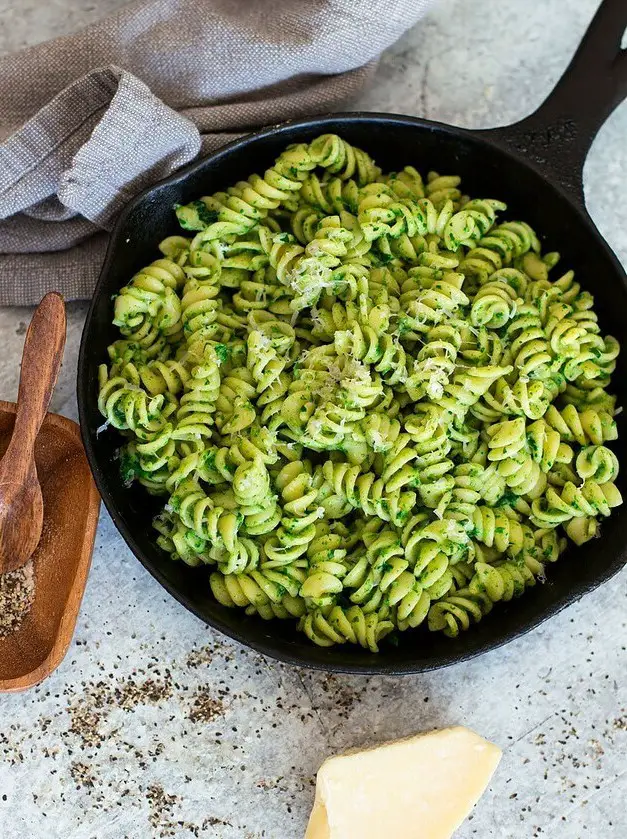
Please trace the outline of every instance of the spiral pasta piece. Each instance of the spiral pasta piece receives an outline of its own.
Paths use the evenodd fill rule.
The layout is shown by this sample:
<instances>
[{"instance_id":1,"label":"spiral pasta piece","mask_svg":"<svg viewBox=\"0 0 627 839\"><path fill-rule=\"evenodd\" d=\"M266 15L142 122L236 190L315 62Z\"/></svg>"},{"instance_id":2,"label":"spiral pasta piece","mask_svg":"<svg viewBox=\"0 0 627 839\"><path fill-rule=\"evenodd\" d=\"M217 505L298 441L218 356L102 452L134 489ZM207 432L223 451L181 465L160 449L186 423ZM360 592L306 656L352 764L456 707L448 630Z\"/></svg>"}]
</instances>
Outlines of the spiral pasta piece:
<instances>
[{"instance_id":1,"label":"spiral pasta piece","mask_svg":"<svg viewBox=\"0 0 627 839\"><path fill-rule=\"evenodd\" d=\"M425 344L416 356L413 368L405 383L410 399L419 400L424 396L437 401L442 397L444 390L455 370L458 352L461 345L461 337L459 327L454 322L433 327L427 332L425 338Z\"/></svg>"},{"instance_id":2,"label":"spiral pasta piece","mask_svg":"<svg viewBox=\"0 0 627 839\"><path fill-rule=\"evenodd\" d=\"M295 343L295 334L293 328L288 324L263 311L257 313L257 317L249 316L251 327L247 337L247 366L257 387L257 392L261 398L258 404L264 404L263 395L279 378L290 361L290 353Z\"/></svg>"},{"instance_id":3,"label":"spiral pasta piece","mask_svg":"<svg viewBox=\"0 0 627 839\"><path fill-rule=\"evenodd\" d=\"M491 329L498 329L504 326L516 312L518 298L516 290L502 280L496 280L491 278L488 282L481 286L474 298L471 309L470 318L473 325L477 327L484 326Z\"/></svg>"},{"instance_id":4,"label":"spiral pasta piece","mask_svg":"<svg viewBox=\"0 0 627 839\"><path fill-rule=\"evenodd\" d=\"M567 405L560 411L553 405L549 405L543 419L559 433L560 437L569 442L576 442L582 446L590 443L598 445L617 439L617 430L615 421L609 413L592 409L579 411L572 405Z\"/></svg>"},{"instance_id":5,"label":"spiral pasta piece","mask_svg":"<svg viewBox=\"0 0 627 839\"><path fill-rule=\"evenodd\" d=\"M289 233L274 234L265 227L260 228L260 241L279 280L292 291L293 295L290 304L291 310L296 311L315 305L325 288L332 288L334 284L330 271L339 264L341 258L347 254L347 245L353 238L349 231L339 226L329 226L317 229L315 237L303 248Z\"/></svg>"},{"instance_id":6,"label":"spiral pasta piece","mask_svg":"<svg viewBox=\"0 0 627 839\"><path fill-rule=\"evenodd\" d=\"M173 432L174 438L178 440L197 440L203 437L207 437L211 434L214 421L213 416L220 393L220 359L214 346L205 345L201 362L191 368L190 377L185 384L184 392L181 397L176 417L177 421L176 428Z\"/></svg>"},{"instance_id":7,"label":"spiral pasta piece","mask_svg":"<svg viewBox=\"0 0 627 839\"><path fill-rule=\"evenodd\" d=\"M110 378L105 364L99 367L99 386L98 407L108 424L119 430L131 430L141 437L146 433L158 431L163 427L170 412L167 408L175 406L167 402L164 394L151 396L139 387L131 384L121 376Z\"/></svg>"},{"instance_id":8,"label":"spiral pasta piece","mask_svg":"<svg viewBox=\"0 0 627 839\"><path fill-rule=\"evenodd\" d=\"M310 143L308 151L314 163L343 180L354 178L357 184L361 186L375 180L379 175L381 171L367 153L345 141L337 135L327 134L320 136Z\"/></svg>"},{"instance_id":9,"label":"spiral pasta piece","mask_svg":"<svg viewBox=\"0 0 627 839\"><path fill-rule=\"evenodd\" d=\"M591 446L583 447L579 452L576 459L576 472L583 481L592 480L600 484L604 484L614 481L618 474L619 467L616 455L611 450L604 446Z\"/></svg>"},{"instance_id":10,"label":"spiral pasta piece","mask_svg":"<svg viewBox=\"0 0 627 839\"><path fill-rule=\"evenodd\" d=\"M495 424L488 428L489 442L489 459L498 462L498 471L505 480L507 485L518 495L535 497L541 493L546 483L539 464L531 455L530 448L525 432L525 420L520 418ZM552 456L550 452L545 453L543 449L539 449L536 455L542 464Z\"/></svg>"},{"instance_id":11,"label":"spiral pasta piece","mask_svg":"<svg viewBox=\"0 0 627 839\"><path fill-rule=\"evenodd\" d=\"M349 594L349 599L360 606L366 614L379 610L384 605L389 606L391 597L399 593L396 587L403 584L399 581L409 565L403 557L403 551L397 533L391 530L382 529L368 544L365 553L357 558L344 578L344 586Z\"/></svg>"},{"instance_id":12,"label":"spiral pasta piece","mask_svg":"<svg viewBox=\"0 0 627 839\"><path fill-rule=\"evenodd\" d=\"M468 305L469 299L462 290L464 276L452 269L457 267L457 259L442 257L438 260L426 254L421 259L427 269L431 263L438 266L438 262L443 262L442 268L436 269L441 272L441 276L428 284L416 294L415 298L407 304L407 309L410 316L410 327L419 332L448 318L452 317L460 307ZM417 272L421 269L411 269L410 278L413 272Z\"/></svg>"},{"instance_id":13,"label":"spiral pasta piece","mask_svg":"<svg viewBox=\"0 0 627 839\"><path fill-rule=\"evenodd\" d=\"M134 480L138 480L151 494L156 495L168 494L169 488L168 483L171 472L178 460L174 441L172 437L173 424L167 423L158 431L146 433L141 440L131 442L124 447L120 454L120 472L125 485L130 485Z\"/></svg>"},{"instance_id":14,"label":"spiral pasta piece","mask_svg":"<svg viewBox=\"0 0 627 839\"><path fill-rule=\"evenodd\" d=\"M313 483L310 465L297 460L287 463L278 473L274 483L281 494L282 508L282 518L277 532L264 543L264 551L267 558L266 566L271 567L282 566L294 562L306 552L316 535L316 523L324 511L317 503L318 492ZM311 596L303 593L302 597Z\"/></svg>"},{"instance_id":15,"label":"spiral pasta piece","mask_svg":"<svg viewBox=\"0 0 627 839\"><path fill-rule=\"evenodd\" d=\"M267 467L261 458L250 461L246 461L238 466L234 474L232 484L234 501L244 518L244 527L247 534L251 536L263 535L275 529L281 519L281 511L275 497L271 491L270 478Z\"/></svg>"},{"instance_id":16,"label":"spiral pasta piece","mask_svg":"<svg viewBox=\"0 0 627 839\"><path fill-rule=\"evenodd\" d=\"M461 192L458 188L461 182L461 177L454 175L443 175L435 171L430 171L427 175L425 190L426 195L436 206L440 206L449 201L456 207L462 198Z\"/></svg>"},{"instance_id":17,"label":"spiral pasta piece","mask_svg":"<svg viewBox=\"0 0 627 839\"><path fill-rule=\"evenodd\" d=\"M592 517L578 517L570 520L564 525L564 529L568 537L578 546L583 544L595 538L599 532L599 524L596 518Z\"/></svg>"},{"instance_id":18,"label":"spiral pasta piece","mask_svg":"<svg viewBox=\"0 0 627 839\"><path fill-rule=\"evenodd\" d=\"M178 515L182 523L194 533L199 539L212 544L224 545L227 551L235 550L237 535L243 516L237 512L232 512L214 504L212 500L194 480L188 480L181 483L171 497L170 504L172 511Z\"/></svg>"},{"instance_id":19,"label":"spiral pasta piece","mask_svg":"<svg viewBox=\"0 0 627 839\"><path fill-rule=\"evenodd\" d=\"M485 236L479 240L478 245L483 249L495 251L504 265L509 265L515 258L522 257L530 251L539 252L540 244L534 231L527 223L515 221L517 222L505 222L496 226Z\"/></svg>"},{"instance_id":20,"label":"spiral pasta piece","mask_svg":"<svg viewBox=\"0 0 627 839\"><path fill-rule=\"evenodd\" d=\"M349 330L335 332L334 343L338 354L345 354L372 366L383 378L387 385L392 386L407 379L407 371L405 362L406 354L400 342L392 336L386 335L381 336L380 332L368 325L362 327L356 321Z\"/></svg>"},{"instance_id":21,"label":"spiral pasta piece","mask_svg":"<svg viewBox=\"0 0 627 839\"><path fill-rule=\"evenodd\" d=\"M473 515L473 537L489 547L494 547L500 552L509 551L514 557L522 550L524 543L524 530L519 521L506 515L502 511L483 506L477 506Z\"/></svg>"},{"instance_id":22,"label":"spiral pasta piece","mask_svg":"<svg viewBox=\"0 0 627 839\"><path fill-rule=\"evenodd\" d=\"M500 601L508 601L515 597L521 596L527 587L535 585L536 579L526 565L519 565L511 561L507 561L491 565L483 563L475 563L475 573L467 588L472 592L476 591L486 595L494 603Z\"/></svg>"},{"instance_id":23,"label":"spiral pasta piece","mask_svg":"<svg viewBox=\"0 0 627 839\"><path fill-rule=\"evenodd\" d=\"M555 378L542 381L519 378L512 387L505 379L501 379L496 382L493 388L482 396L479 402L471 408L471 413L478 419L485 422L497 421L503 416L524 416L532 420L537 420L544 417L552 401L565 387L565 382L561 382Z\"/></svg>"},{"instance_id":24,"label":"spiral pasta piece","mask_svg":"<svg viewBox=\"0 0 627 839\"><path fill-rule=\"evenodd\" d=\"M338 596L344 588L344 579L349 570L346 561L347 549L343 546L348 543L340 534L331 531L327 524L317 524L314 530L314 537L307 546L308 569L306 578L301 589L301 596L316 607L326 607L334 605Z\"/></svg>"},{"instance_id":25,"label":"spiral pasta piece","mask_svg":"<svg viewBox=\"0 0 627 839\"><path fill-rule=\"evenodd\" d=\"M307 614L301 620L299 628L316 645L326 647L347 642L360 645L373 653L379 652L379 642L394 629L394 624L387 618L382 617L375 612L366 614L359 606L355 605L347 608L335 606L326 615L321 609Z\"/></svg>"},{"instance_id":26,"label":"spiral pasta piece","mask_svg":"<svg viewBox=\"0 0 627 839\"><path fill-rule=\"evenodd\" d=\"M359 185L353 178L343 179L337 176L322 181L314 171L304 180L301 190L300 195L305 204L303 210L309 214L314 207L322 215L338 214L345 210L355 214L358 210L359 192ZM305 241L310 239L306 236Z\"/></svg>"},{"instance_id":27,"label":"spiral pasta piece","mask_svg":"<svg viewBox=\"0 0 627 839\"><path fill-rule=\"evenodd\" d=\"M322 474L326 482L353 507L360 509L369 516L377 516L385 521L401 524L408 516L415 503L416 497L415 493L407 491L398 491L386 492L385 485L382 479L377 479L374 473L360 473L359 467L351 466L346 463L334 463L327 460L322 469Z\"/></svg>"},{"instance_id":28,"label":"spiral pasta piece","mask_svg":"<svg viewBox=\"0 0 627 839\"><path fill-rule=\"evenodd\" d=\"M399 200L386 184L372 183L359 192L358 220L367 241L383 239L383 243L379 242L379 248L385 255L392 246L398 255L406 255L413 261L412 257L416 254L416 246L421 252L422 238L426 235L443 235L453 215L453 203L447 202L439 209L427 198ZM395 249L393 244L397 239L399 243Z\"/></svg>"},{"instance_id":29,"label":"spiral pasta piece","mask_svg":"<svg viewBox=\"0 0 627 839\"><path fill-rule=\"evenodd\" d=\"M560 434L541 419L526 427L526 437L531 457L539 465L542 472L547 473L552 469L555 463L570 463L574 455L572 448L561 441Z\"/></svg>"},{"instance_id":30,"label":"spiral pasta piece","mask_svg":"<svg viewBox=\"0 0 627 839\"><path fill-rule=\"evenodd\" d=\"M177 218L184 229L202 231L196 237L192 246L233 235L247 234L272 210L291 198L301 187L304 179L317 163L305 144L297 144L285 150L270 168L265 171L263 178L253 174L246 182L240 182L227 193L217 193L210 198L206 198L176 208Z\"/></svg>"},{"instance_id":31,"label":"spiral pasta piece","mask_svg":"<svg viewBox=\"0 0 627 839\"><path fill-rule=\"evenodd\" d=\"M146 321L150 321L159 330L167 335L176 334L179 327L181 312L181 302L176 292L185 279L185 274L180 265L167 257L155 261L135 275L127 285L123 287L115 298L113 323L120 327L124 334L133 337Z\"/></svg>"},{"instance_id":32,"label":"spiral pasta piece","mask_svg":"<svg viewBox=\"0 0 627 839\"><path fill-rule=\"evenodd\" d=\"M611 482L600 484L588 479L579 488L571 482L567 482L559 493L552 487L547 488L546 493L533 501L531 520L537 526L543 528L555 527L573 518L584 517L609 516L612 508L622 503L622 497L617 487Z\"/></svg>"},{"instance_id":33,"label":"spiral pasta piece","mask_svg":"<svg viewBox=\"0 0 627 839\"><path fill-rule=\"evenodd\" d=\"M496 380L507 374L511 371L511 366L502 367L490 365L471 368L457 372L445 387L443 396L438 403L453 417L463 420L471 407L486 393Z\"/></svg>"},{"instance_id":34,"label":"spiral pasta piece","mask_svg":"<svg viewBox=\"0 0 627 839\"><path fill-rule=\"evenodd\" d=\"M263 619L301 617L304 613L304 603L298 596L303 574L296 569L289 569L289 572L274 570L267 571L253 570L248 573L226 575L216 570L210 575L210 584L213 595L221 605L231 608L236 607L245 608L248 614L259 614Z\"/></svg>"},{"instance_id":35,"label":"spiral pasta piece","mask_svg":"<svg viewBox=\"0 0 627 839\"><path fill-rule=\"evenodd\" d=\"M524 304L519 306L515 315L511 320L506 334L511 343L511 351L515 368L519 371L521 376L542 379L548 378L552 374L551 363L553 358L540 315L537 309L531 304Z\"/></svg>"},{"instance_id":36,"label":"spiral pasta piece","mask_svg":"<svg viewBox=\"0 0 627 839\"><path fill-rule=\"evenodd\" d=\"M431 631L441 631L449 637L454 638L458 636L460 632L468 630L472 623L477 623L491 611L493 603L485 593L467 588L463 588L446 596L432 604L428 613L428 626Z\"/></svg>"},{"instance_id":37,"label":"spiral pasta piece","mask_svg":"<svg viewBox=\"0 0 627 839\"><path fill-rule=\"evenodd\" d=\"M490 199L468 201L463 207L450 218L445 227L443 233L444 242L447 250L455 252L460 246L471 247L481 239L493 226L496 220L496 213L506 209L506 205L502 202Z\"/></svg>"}]
</instances>

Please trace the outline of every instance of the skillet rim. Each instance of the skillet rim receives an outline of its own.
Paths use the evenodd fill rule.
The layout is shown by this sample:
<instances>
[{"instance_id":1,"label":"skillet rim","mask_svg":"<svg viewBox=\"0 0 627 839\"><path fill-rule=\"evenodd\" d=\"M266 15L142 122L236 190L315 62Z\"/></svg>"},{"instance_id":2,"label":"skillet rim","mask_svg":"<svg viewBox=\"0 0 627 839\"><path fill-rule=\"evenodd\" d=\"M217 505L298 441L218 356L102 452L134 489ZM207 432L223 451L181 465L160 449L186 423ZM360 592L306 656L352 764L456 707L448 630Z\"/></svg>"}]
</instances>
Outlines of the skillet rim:
<instances>
[{"instance_id":1,"label":"skillet rim","mask_svg":"<svg viewBox=\"0 0 627 839\"><path fill-rule=\"evenodd\" d=\"M569 203L614 267L616 274L611 281L619 280L627 291L627 273L581 203L562 185L553 181L535 162L525 159L516 148L513 142L517 124L493 129L468 129L408 115L380 112L348 111L320 114L302 119L294 119L272 125L245 135L196 160L143 190L125 206L112 230L104 259L82 330L77 371L77 399L81 435L92 474L111 519L136 558L172 597L206 624L234 640L262 654L284 663L321 671L367 675L406 675L433 671L472 659L501 647L527 634L615 576L627 563L627 535L620 552L615 555L610 566L599 574L592 583L576 583L540 614L520 626L500 632L497 637L457 650L452 639L450 653L404 663L386 664L385 650L375 654L360 650L354 663L341 662L341 656L324 658L325 648L303 645L297 653L290 651L289 644L281 638L264 635L263 639L251 638L246 626L241 631L226 624L216 615L210 616L166 577L140 546L126 523L105 477L87 420L87 405L91 398L88 388L89 327L115 257L115 252L129 216L163 187L182 182L234 151L253 145L260 139L281 134L292 129L313 129L329 123L363 123L365 130L368 122L392 128L399 123L416 129L448 134L454 138L465 138L515 160L517 164L530 169ZM618 338L621 345L627 346L627 325L623 334L624 341ZM512 145L508 145L507 132L512 129ZM333 652L346 651L345 647L332 647ZM305 649L310 651L309 655L300 654ZM627 504L622 513L627 516Z\"/></svg>"}]
</instances>

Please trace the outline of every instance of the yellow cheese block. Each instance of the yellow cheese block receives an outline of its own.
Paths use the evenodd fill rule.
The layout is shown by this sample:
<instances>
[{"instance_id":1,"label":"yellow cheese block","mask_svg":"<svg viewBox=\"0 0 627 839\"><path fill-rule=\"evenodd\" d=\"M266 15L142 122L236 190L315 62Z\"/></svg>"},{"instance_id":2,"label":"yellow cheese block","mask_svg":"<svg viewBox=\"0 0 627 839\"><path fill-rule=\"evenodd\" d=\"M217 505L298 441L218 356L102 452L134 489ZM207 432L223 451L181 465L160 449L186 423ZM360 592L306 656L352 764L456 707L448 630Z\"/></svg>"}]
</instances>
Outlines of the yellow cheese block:
<instances>
[{"instance_id":1,"label":"yellow cheese block","mask_svg":"<svg viewBox=\"0 0 627 839\"><path fill-rule=\"evenodd\" d=\"M361 752L328 758L318 772L315 799L305 839L449 839L470 812L486 788L500 760L502 750L464 727L455 727L416 736Z\"/></svg>"}]
</instances>

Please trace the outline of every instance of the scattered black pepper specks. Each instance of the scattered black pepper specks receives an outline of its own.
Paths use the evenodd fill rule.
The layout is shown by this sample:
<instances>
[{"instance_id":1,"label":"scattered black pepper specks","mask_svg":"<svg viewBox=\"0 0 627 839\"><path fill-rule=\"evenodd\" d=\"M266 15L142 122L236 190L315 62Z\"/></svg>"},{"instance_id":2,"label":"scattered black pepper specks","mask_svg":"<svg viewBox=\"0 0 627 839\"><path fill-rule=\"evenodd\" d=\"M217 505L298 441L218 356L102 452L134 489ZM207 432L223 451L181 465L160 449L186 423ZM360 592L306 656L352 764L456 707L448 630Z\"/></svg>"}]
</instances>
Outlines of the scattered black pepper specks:
<instances>
[{"instance_id":1,"label":"scattered black pepper specks","mask_svg":"<svg viewBox=\"0 0 627 839\"><path fill-rule=\"evenodd\" d=\"M72 778L76 785L77 789L81 788L94 788L96 780L95 776L90 768L87 764L80 762L73 762L70 767L70 773Z\"/></svg>"},{"instance_id":2,"label":"scattered black pepper specks","mask_svg":"<svg viewBox=\"0 0 627 839\"><path fill-rule=\"evenodd\" d=\"M188 719L195 723L209 723L224 715L224 705L222 701L213 697L208 687L201 687L196 692L192 700L191 706L188 712Z\"/></svg>"}]
</instances>

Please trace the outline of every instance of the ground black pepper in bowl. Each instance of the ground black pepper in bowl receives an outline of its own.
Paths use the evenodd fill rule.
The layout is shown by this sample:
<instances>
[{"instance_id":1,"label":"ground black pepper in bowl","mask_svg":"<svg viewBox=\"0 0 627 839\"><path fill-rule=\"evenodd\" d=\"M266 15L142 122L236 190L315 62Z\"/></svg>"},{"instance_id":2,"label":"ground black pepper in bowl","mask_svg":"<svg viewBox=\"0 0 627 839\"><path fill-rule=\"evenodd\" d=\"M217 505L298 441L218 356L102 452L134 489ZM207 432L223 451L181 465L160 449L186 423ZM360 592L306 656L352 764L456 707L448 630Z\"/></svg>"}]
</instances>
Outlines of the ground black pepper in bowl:
<instances>
[{"instance_id":1,"label":"ground black pepper in bowl","mask_svg":"<svg viewBox=\"0 0 627 839\"><path fill-rule=\"evenodd\" d=\"M19 628L32 606L35 594L35 578L33 562L29 560L24 566L13 571L0 575L0 638L6 637L14 632Z\"/></svg>"}]
</instances>

